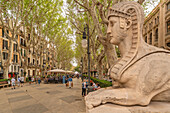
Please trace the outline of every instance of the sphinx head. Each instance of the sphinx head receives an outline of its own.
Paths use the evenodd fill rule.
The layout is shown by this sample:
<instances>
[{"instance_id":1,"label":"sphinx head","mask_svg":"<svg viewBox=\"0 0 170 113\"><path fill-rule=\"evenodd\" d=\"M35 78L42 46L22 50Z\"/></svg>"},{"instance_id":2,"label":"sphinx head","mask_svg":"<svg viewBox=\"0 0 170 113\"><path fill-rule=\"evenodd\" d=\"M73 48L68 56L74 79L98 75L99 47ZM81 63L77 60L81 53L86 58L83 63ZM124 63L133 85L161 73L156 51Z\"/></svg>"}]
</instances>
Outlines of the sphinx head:
<instances>
[{"instance_id":1,"label":"sphinx head","mask_svg":"<svg viewBox=\"0 0 170 113\"><path fill-rule=\"evenodd\" d=\"M126 13L122 12L112 9L110 9L110 10L109 14L110 13L108 17L109 22L107 30L107 35L108 35L110 39L110 43L115 44L113 45L118 45L128 36L129 32L128 32L132 22L131 21L130 15L129 15Z\"/></svg>"}]
</instances>

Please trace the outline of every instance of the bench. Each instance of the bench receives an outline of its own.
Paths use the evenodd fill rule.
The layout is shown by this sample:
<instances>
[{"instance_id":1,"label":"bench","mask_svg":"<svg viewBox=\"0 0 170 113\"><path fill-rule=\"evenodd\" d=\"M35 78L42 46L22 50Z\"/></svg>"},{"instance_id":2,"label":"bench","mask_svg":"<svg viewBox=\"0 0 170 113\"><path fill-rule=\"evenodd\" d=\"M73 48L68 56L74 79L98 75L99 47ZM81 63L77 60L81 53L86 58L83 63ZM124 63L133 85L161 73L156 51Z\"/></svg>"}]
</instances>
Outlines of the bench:
<instances>
[{"instance_id":1,"label":"bench","mask_svg":"<svg viewBox=\"0 0 170 113\"><path fill-rule=\"evenodd\" d=\"M2 88L10 86L11 85L6 82L8 81L1 81L0 84L0 88Z\"/></svg>"}]
</instances>

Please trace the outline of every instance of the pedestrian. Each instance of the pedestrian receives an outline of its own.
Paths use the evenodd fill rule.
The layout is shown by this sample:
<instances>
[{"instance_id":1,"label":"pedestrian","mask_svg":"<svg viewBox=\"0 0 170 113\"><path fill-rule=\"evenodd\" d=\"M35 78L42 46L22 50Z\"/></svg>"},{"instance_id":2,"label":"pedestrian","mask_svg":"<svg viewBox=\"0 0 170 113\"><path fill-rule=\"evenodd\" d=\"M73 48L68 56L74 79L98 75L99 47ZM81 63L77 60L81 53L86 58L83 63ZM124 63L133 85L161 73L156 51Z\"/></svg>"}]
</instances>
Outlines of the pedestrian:
<instances>
[{"instance_id":1,"label":"pedestrian","mask_svg":"<svg viewBox=\"0 0 170 113\"><path fill-rule=\"evenodd\" d=\"M9 78L8 80L8 85L10 86L11 85L10 80Z\"/></svg>"},{"instance_id":2,"label":"pedestrian","mask_svg":"<svg viewBox=\"0 0 170 113\"><path fill-rule=\"evenodd\" d=\"M65 84L65 78L66 78L64 74L63 79L63 84Z\"/></svg>"},{"instance_id":3,"label":"pedestrian","mask_svg":"<svg viewBox=\"0 0 170 113\"><path fill-rule=\"evenodd\" d=\"M34 77L33 75L31 79L32 83L34 83Z\"/></svg>"},{"instance_id":4,"label":"pedestrian","mask_svg":"<svg viewBox=\"0 0 170 113\"><path fill-rule=\"evenodd\" d=\"M15 85L16 81L14 77L11 79L11 84L12 88L10 89L15 89Z\"/></svg>"},{"instance_id":5,"label":"pedestrian","mask_svg":"<svg viewBox=\"0 0 170 113\"><path fill-rule=\"evenodd\" d=\"M20 78L21 87L23 87L24 83L24 77L22 75Z\"/></svg>"},{"instance_id":6,"label":"pedestrian","mask_svg":"<svg viewBox=\"0 0 170 113\"><path fill-rule=\"evenodd\" d=\"M31 84L31 76L29 76L29 84Z\"/></svg>"},{"instance_id":7,"label":"pedestrian","mask_svg":"<svg viewBox=\"0 0 170 113\"><path fill-rule=\"evenodd\" d=\"M82 84L82 97L86 96L86 92L87 84L85 78Z\"/></svg>"},{"instance_id":8,"label":"pedestrian","mask_svg":"<svg viewBox=\"0 0 170 113\"><path fill-rule=\"evenodd\" d=\"M69 88L71 88L73 86L73 82L71 76L70 76L68 80L69 84Z\"/></svg>"},{"instance_id":9,"label":"pedestrian","mask_svg":"<svg viewBox=\"0 0 170 113\"><path fill-rule=\"evenodd\" d=\"M41 79L39 75L38 80L38 84L40 84L41 83Z\"/></svg>"},{"instance_id":10,"label":"pedestrian","mask_svg":"<svg viewBox=\"0 0 170 113\"><path fill-rule=\"evenodd\" d=\"M20 76L18 76L18 81L17 79L18 87L20 87L20 81L21 83Z\"/></svg>"}]
</instances>

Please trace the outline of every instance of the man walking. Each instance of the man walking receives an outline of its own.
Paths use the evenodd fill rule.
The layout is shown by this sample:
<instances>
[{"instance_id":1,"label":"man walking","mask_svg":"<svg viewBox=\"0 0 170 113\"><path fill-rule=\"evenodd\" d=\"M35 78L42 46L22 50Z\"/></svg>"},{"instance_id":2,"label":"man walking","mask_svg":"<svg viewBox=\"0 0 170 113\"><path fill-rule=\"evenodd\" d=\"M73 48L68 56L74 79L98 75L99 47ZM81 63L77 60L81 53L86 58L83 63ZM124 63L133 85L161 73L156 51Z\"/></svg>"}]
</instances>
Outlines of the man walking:
<instances>
[{"instance_id":1,"label":"man walking","mask_svg":"<svg viewBox=\"0 0 170 113\"><path fill-rule=\"evenodd\" d=\"M82 84L82 97L86 96L86 93L87 83L85 79L84 80Z\"/></svg>"},{"instance_id":2,"label":"man walking","mask_svg":"<svg viewBox=\"0 0 170 113\"><path fill-rule=\"evenodd\" d=\"M73 87L72 83L73 85L71 75L68 80L69 84L69 88L71 88L72 85Z\"/></svg>"}]
</instances>

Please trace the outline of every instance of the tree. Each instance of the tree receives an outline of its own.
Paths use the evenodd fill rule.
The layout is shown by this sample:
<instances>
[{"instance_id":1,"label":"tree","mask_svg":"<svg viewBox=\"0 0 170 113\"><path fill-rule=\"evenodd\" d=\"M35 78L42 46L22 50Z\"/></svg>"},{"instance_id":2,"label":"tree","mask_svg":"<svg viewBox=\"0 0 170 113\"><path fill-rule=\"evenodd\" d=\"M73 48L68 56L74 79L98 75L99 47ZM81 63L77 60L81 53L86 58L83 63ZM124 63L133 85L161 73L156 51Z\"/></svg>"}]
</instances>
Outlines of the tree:
<instances>
[{"instance_id":1,"label":"tree","mask_svg":"<svg viewBox=\"0 0 170 113\"><path fill-rule=\"evenodd\" d=\"M92 47L93 55L94 60L96 60L98 66L98 70L102 70L100 66L102 66L102 61L105 55L107 56L107 61L109 65L109 67L114 64L114 63L117 59L116 51L115 46L109 43L110 39L107 35L106 33L107 29L108 21L106 17L109 6L110 7L119 2L128 1L130 0L113 0L115 1L107 0L67 0L68 4L70 4L69 11L67 12L69 12L68 16L70 17L70 21L77 30L76 29L76 33L82 35L83 27L82 23L87 23L90 27L91 34L90 35L92 45L89 47ZM151 1L139 0L137 2L144 5L145 8L146 4L153 2L155 0ZM102 72L100 71L99 77L102 78ZM100 50L99 55L100 56L96 56L98 50ZM102 49L100 49L100 45L101 43L103 47L103 51ZM99 48L94 47L92 46L96 46L99 47ZM75 7L73 9L73 6L77 6ZM94 33L95 36L92 36L93 34ZM93 28L94 28L94 32L93 33ZM100 43L99 45L98 43L99 41Z\"/></svg>"}]
</instances>

